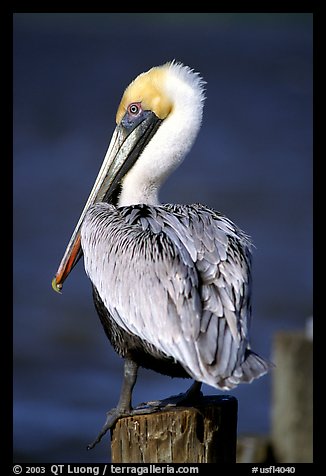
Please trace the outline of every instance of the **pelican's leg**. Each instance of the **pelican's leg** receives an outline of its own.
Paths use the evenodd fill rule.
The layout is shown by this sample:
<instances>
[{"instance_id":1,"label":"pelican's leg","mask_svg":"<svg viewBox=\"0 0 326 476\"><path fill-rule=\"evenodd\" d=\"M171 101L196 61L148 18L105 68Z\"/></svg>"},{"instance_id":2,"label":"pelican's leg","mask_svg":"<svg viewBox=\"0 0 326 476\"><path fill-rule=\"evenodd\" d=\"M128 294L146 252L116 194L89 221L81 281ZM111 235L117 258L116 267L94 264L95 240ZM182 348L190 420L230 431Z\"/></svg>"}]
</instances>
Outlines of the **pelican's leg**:
<instances>
[{"instance_id":1,"label":"pelican's leg","mask_svg":"<svg viewBox=\"0 0 326 476\"><path fill-rule=\"evenodd\" d=\"M181 394L175 397L181 397L180 404L189 402L190 403L197 400L202 396L201 388L202 384L203 383L195 380L188 390L183 394Z\"/></svg>"},{"instance_id":2,"label":"pelican's leg","mask_svg":"<svg viewBox=\"0 0 326 476\"><path fill-rule=\"evenodd\" d=\"M198 401L202 395L201 389L202 383L195 380L190 387L186 392L175 395L163 400L162 403L165 403L166 406L180 406L185 405L185 406L193 404Z\"/></svg>"},{"instance_id":3,"label":"pelican's leg","mask_svg":"<svg viewBox=\"0 0 326 476\"><path fill-rule=\"evenodd\" d=\"M119 418L124 416L128 416L132 414L131 400L132 398L132 391L136 382L137 376L138 366L133 360L126 358L124 362L124 377L119 400L117 407L112 409L107 413L107 417L105 423L97 437L92 443L87 446L88 450L92 449L102 438L110 428L112 428Z\"/></svg>"}]
</instances>

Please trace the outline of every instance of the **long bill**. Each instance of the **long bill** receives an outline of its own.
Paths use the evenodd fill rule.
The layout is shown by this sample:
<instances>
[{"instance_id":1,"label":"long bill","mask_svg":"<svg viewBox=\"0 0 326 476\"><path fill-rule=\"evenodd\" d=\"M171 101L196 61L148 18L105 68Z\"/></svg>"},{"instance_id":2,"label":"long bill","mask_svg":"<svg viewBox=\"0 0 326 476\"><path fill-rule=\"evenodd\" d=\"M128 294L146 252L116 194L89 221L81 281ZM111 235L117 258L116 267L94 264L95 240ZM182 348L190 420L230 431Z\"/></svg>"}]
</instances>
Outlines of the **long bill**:
<instances>
[{"instance_id":1,"label":"long bill","mask_svg":"<svg viewBox=\"0 0 326 476\"><path fill-rule=\"evenodd\" d=\"M123 177L134 164L148 142L155 133L161 122L154 113L148 112L145 119L134 128L129 130L120 123L116 128L114 132L102 165L88 199L68 244L56 274L52 281L52 287L57 292L61 292L64 281L82 256L81 239L80 232L83 221L88 210L93 204L103 201L109 202L112 194Z\"/></svg>"}]
</instances>

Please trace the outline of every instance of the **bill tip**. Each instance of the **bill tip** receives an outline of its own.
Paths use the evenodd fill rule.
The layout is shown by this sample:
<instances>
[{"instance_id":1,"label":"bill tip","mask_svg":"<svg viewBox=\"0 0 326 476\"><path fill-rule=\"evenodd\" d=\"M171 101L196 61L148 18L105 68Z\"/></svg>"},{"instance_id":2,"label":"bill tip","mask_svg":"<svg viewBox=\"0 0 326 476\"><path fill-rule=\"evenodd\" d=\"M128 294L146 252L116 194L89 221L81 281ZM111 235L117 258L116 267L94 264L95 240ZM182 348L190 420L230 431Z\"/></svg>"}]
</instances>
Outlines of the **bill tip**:
<instances>
[{"instance_id":1,"label":"bill tip","mask_svg":"<svg viewBox=\"0 0 326 476\"><path fill-rule=\"evenodd\" d=\"M63 284L57 283L57 281L55 276L52 281L52 287L54 291L61 294L62 285Z\"/></svg>"}]
</instances>

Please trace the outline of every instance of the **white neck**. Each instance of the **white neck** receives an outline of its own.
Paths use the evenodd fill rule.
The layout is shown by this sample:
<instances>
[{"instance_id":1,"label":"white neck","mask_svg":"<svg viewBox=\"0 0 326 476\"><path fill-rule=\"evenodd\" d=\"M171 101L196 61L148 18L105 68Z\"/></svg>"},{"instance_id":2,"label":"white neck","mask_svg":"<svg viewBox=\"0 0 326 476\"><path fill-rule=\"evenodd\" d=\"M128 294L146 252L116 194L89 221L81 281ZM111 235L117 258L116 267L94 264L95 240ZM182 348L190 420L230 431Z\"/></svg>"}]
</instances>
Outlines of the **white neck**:
<instances>
[{"instance_id":1,"label":"white neck","mask_svg":"<svg viewBox=\"0 0 326 476\"><path fill-rule=\"evenodd\" d=\"M176 169L190 149L198 133L201 124L203 104L203 82L197 75L187 68L173 64L165 82L165 92L171 98L173 105L172 111L162 123L153 137L147 145L135 164L123 179L122 190L119 200L118 205L123 206L142 203L153 205L159 205L158 194L161 186L169 175Z\"/></svg>"}]
</instances>

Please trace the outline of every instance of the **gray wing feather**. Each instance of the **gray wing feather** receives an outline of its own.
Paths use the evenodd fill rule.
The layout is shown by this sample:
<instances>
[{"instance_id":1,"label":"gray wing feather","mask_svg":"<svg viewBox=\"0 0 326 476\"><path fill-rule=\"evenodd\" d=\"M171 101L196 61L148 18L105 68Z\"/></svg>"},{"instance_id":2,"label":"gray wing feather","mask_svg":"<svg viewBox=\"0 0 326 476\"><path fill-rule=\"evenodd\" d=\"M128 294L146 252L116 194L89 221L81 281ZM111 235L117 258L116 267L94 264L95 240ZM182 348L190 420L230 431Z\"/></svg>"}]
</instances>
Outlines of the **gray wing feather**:
<instances>
[{"instance_id":1,"label":"gray wing feather","mask_svg":"<svg viewBox=\"0 0 326 476\"><path fill-rule=\"evenodd\" d=\"M248 345L248 323L250 316L250 242L247 236L227 219L216 212L200 205L185 206L177 205L168 205L157 207L141 206L115 208L112 204L99 203L90 208L85 218L81 233L86 271L112 316L122 328L149 342L167 355L175 358L196 379L221 388L232 388L242 376L231 378L235 371L248 379L249 370L238 371L245 359L245 352ZM257 375L261 370L261 365L257 364Z\"/></svg>"}]
</instances>

